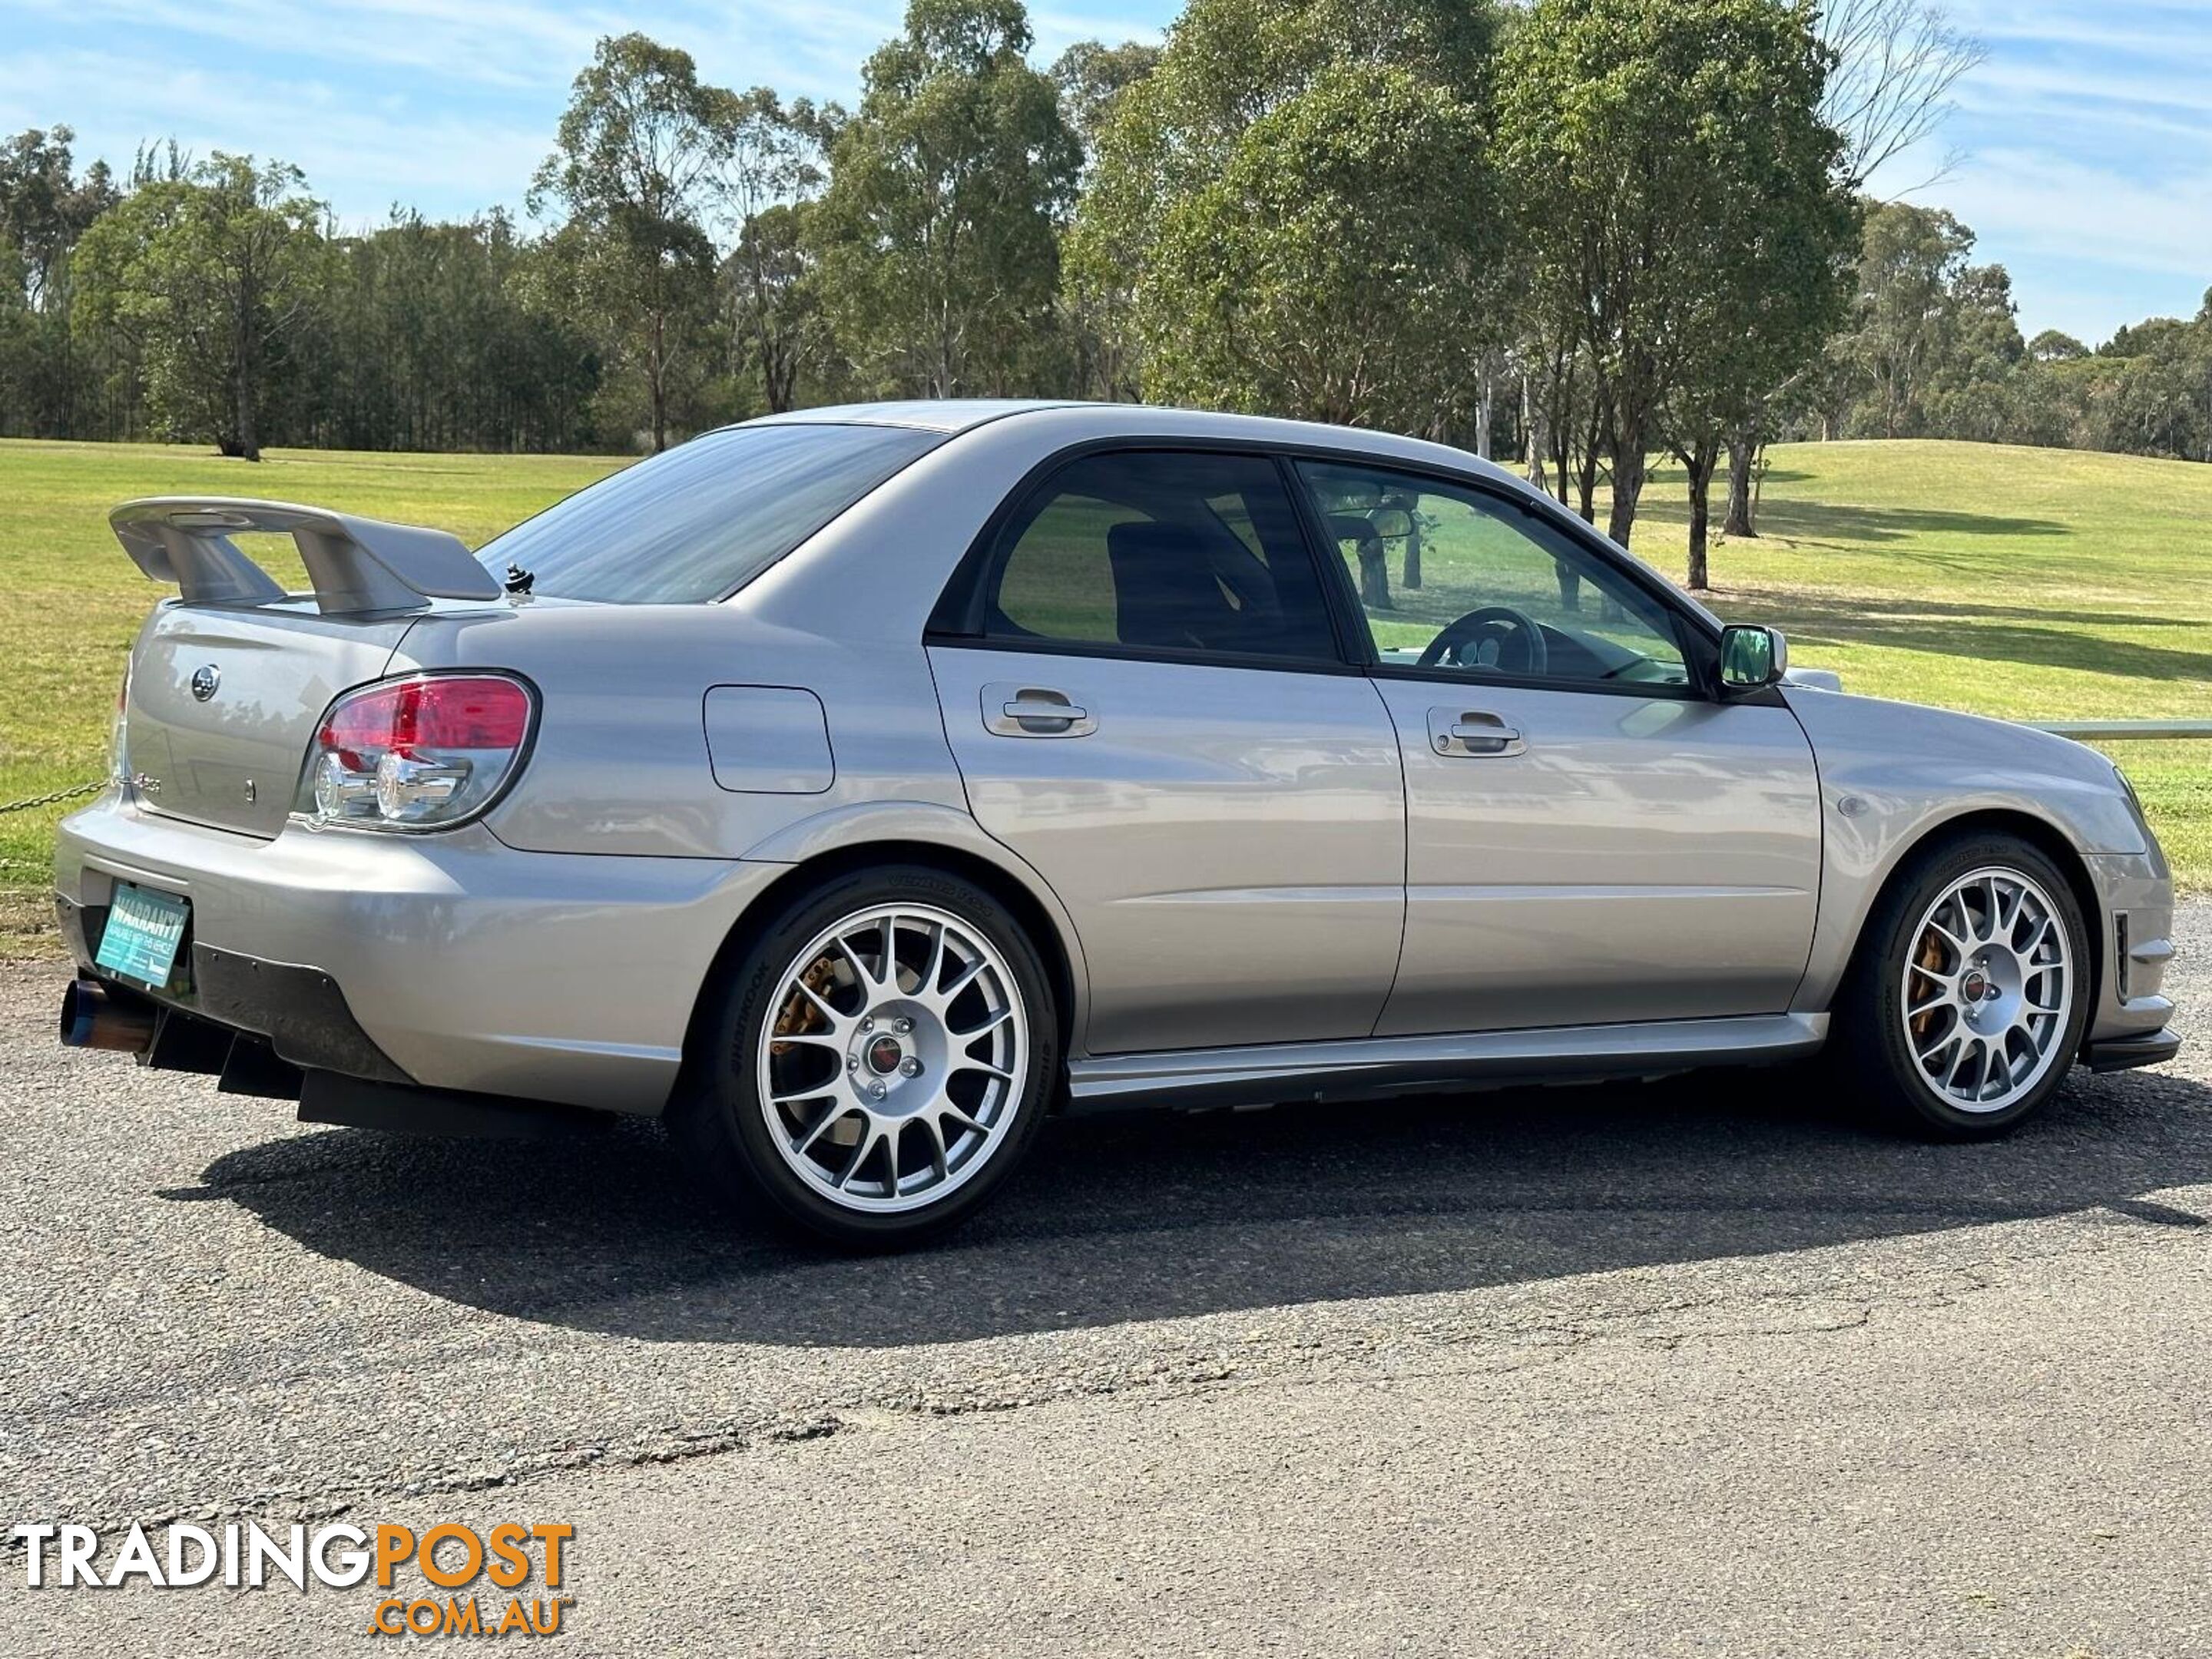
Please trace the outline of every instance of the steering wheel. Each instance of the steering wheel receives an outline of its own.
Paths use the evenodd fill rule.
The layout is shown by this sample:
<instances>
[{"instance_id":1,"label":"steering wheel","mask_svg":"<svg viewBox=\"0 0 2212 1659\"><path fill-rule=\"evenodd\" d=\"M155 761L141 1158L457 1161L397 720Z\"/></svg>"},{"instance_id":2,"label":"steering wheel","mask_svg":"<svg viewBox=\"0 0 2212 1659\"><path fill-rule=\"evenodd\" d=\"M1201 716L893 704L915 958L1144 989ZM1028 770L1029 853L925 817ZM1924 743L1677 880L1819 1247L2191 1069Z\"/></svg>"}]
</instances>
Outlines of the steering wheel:
<instances>
[{"instance_id":1,"label":"steering wheel","mask_svg":"<svg viewBox=\"0 0 2212 1659\"><path fill-rule=\"evenodd\" d=\"M1507 606L1492 605L1465 614L1438 633L1421 653L1418 665L1431 668L1450 659L1449 665L1472 669L1490 669L1537 677L1547 672L1548 652L1543 629L1525 614ZM1487 664L1474 657L1474 649L1489 639L1498 644L1498 660Z\"/></svg>"}]
</instances>

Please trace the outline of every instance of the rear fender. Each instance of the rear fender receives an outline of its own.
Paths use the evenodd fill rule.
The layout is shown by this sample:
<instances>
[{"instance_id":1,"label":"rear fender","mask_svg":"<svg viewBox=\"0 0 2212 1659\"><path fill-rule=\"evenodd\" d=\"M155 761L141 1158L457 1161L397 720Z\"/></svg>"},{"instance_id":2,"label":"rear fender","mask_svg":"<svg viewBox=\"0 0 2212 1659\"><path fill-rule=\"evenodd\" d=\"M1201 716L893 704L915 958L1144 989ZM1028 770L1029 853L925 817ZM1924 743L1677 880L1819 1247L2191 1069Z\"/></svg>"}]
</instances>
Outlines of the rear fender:
<instances>
[{"instance_id":1,"label":"rear fender","mask_svg":"<svg viewBox=\"0 0 2212 1659\"><path fill-rule=\"evenodd\" d=\"M799 866L875 844L944 848L988 865L1026 895L1051 926L1068 970L1070 1053L1079 1054L1087 1027L1089 986L1087 968L1074 921L1055 892L1034 867L984 831L966 812L926 801L884 801L859 803L830 809L783 828L745 851L745 860Z\"/></svg>"}]
</instances>

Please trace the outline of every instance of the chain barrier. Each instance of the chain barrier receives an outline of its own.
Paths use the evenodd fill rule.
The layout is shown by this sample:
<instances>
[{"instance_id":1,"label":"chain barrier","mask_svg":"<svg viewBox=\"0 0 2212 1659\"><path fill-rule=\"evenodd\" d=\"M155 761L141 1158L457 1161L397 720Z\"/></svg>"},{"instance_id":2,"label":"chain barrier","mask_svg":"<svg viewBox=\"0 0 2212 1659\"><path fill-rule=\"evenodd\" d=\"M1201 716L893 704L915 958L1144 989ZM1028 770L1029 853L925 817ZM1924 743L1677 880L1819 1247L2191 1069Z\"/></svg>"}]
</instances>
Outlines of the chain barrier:
<instances>
[{"instance_id":1,"label":"chain barrier","mask_svg":"<svg viewBox=\"0 0 2212 1659\"><path fill-rule=\"evenodd\" d=\"M45 794L0 805L0 816L57 804L94 793L105 784L106 779L97 779L80 785L55 791Z\"/></svg>"}]
</instances>

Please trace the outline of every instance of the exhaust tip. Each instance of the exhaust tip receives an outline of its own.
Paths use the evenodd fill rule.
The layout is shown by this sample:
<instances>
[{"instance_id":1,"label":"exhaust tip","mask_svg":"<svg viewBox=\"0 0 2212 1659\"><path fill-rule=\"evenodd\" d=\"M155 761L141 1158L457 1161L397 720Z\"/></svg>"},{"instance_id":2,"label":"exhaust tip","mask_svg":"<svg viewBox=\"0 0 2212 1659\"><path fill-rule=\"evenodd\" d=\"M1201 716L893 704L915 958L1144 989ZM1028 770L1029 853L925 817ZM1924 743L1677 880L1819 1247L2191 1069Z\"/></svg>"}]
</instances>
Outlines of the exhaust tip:
<instances>
[{"instance_id":1,"label":"exhaust tip","mask_svg":"<svg viewBox=\"0 0 2212 1659\"><path fill-rule=\"evenodd\" d=\"M124 1001L111 994L99 981L82 975L64 989L59 1012L59 1042L64 1047L106 1048L140 1054L150 1045L155 1024L150 1009Z\"/></svg>"}]
</instances>

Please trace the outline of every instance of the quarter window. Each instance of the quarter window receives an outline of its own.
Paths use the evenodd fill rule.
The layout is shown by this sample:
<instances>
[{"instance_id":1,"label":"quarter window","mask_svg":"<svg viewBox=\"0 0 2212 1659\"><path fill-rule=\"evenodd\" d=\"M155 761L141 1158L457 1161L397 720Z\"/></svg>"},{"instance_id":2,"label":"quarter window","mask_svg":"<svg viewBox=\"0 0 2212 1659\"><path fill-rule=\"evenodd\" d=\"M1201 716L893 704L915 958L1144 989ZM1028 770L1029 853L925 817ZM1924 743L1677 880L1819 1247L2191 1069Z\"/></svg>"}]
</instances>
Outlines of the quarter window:
<instances>
[{"instance_id":1,"label":"quarter window","mask_svg":"<svg viewBox=\"0 0 2212 1659\"><path fill-rule=\"evenodd\" d=\"M1030 495L999 538L986 572L982 633L991 639L1121 647L1145 653L1336 660L1338 654L1319 579L1274 462L1249 455L1146 452L1103 453L1071 462Z\"/></svg>"},{"instance_id":2,"label":"quarter window","mask_svg":"<svg viewBox=\"0 0 2212 1659\"><path fill-rule=\"evenodd\" d=\"M1308 462L1298 466L1323 526L1344 556L1377 654L1382 661L1455 674L1678 688L1692 684L1672 611L1630 579L1581 547L1559 529L1488 495L1437 479L1352 465Z\"/></svg>"},{"instance_id":3,"label":"quarter window","mask_svg":"<svg viewBox=\"0 0 2212 1659\"><path fill-rule=\"evenodd\" d=\"M538 595L623 603L696 603L719 599L737 590L910 464L944 441L942 434L890 427L797 422L740 426L704 434L601 480L494 539L477 556L495 576L514 566L530 573Z\"/></svg>"}]
</instances>

